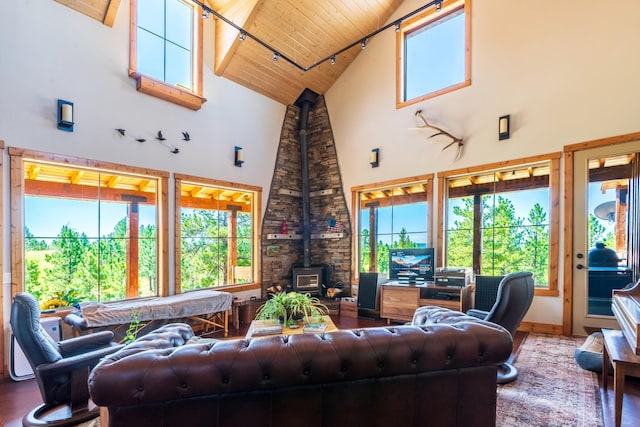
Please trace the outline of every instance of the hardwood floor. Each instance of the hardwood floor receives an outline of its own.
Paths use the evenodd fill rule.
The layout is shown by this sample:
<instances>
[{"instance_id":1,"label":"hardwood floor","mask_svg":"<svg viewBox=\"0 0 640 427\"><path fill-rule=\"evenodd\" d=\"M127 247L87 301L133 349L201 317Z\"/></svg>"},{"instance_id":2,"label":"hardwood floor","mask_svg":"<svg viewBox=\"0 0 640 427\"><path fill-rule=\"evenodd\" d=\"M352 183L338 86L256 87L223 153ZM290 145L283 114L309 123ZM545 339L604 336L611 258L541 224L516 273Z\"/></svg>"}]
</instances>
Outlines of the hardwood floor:
<instances>
[{"instance_id":1,"label":"hardwood floor","mask_svg":"<svg viewBox=\"0 0 640 427\"><path fill-rule=\"evenodd\" d=\"M36 382L34 379L16 382L8 379L0 381L0 426L11 427L21 427L21 420L24 415L36 406L41 403L41 399ZM628 377L626 381L622 419L622 427L636 427L640 418L640 378ZM605 427L614 427L614 402L613 379L610 378L608 390L604 391L602 387L602 378L600 375L599 381ZM379 326L387 324L386 322L378 319L362 317L357 318L341 316L332 317L335 324L342 329ZM248 325L241 325L238 331L230 327L230 336L245 336ZM526 334L517 332L514 342L514 350L518 348Z\"/></svg>"}]
</instances>

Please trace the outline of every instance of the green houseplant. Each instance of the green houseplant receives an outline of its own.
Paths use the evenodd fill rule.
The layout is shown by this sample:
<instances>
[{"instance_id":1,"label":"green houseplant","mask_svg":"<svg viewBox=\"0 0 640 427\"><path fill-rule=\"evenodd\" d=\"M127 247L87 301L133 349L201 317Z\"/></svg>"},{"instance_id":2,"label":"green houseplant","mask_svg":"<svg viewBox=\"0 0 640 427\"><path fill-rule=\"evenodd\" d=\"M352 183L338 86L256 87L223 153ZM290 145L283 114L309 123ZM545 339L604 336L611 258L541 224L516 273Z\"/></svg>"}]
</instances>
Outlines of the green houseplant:
<instances>
[{"instance_id":1,"label":"green houseplant","mask_svg":"<svg viewBox=\"0 0 640 427\"><path fill-rule=\"evenodd\" d=\"M315 317L320 319L316 321L322 321L322 316L328 315L328 308L316 297L312 297L309 293L287 292L281 292L273 295L256 311L256 320L280 320L286 327L295 324L296 320L304 318L307 323L310 323L310 318Z\"/></svg>"}]
</instances>

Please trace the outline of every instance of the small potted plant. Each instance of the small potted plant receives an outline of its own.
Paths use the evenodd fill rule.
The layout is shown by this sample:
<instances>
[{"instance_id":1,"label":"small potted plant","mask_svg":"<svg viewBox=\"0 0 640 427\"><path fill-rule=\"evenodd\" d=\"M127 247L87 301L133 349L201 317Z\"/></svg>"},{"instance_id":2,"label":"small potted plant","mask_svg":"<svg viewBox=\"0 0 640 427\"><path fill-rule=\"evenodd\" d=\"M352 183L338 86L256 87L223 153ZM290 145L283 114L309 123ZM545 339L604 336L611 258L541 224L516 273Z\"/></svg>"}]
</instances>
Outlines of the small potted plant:
<instances>
[{"instance_id":1,"label":"small potted plant","mask_svg":"<svg viewBox=\"0 0 640 427\"><path fill-rule=\"evenodd\" d=\"M310 323L310 318L314 317L318 318L317 321L322 321L321 317L327 315L329 309L316 297L312 297L309 293L287 292L276 293L258 309L256 315L256 320L278 320L282 322L284 326L290 326L296 323L296 320L304 318L306 323Z\"/></svg>"}]
</instances>

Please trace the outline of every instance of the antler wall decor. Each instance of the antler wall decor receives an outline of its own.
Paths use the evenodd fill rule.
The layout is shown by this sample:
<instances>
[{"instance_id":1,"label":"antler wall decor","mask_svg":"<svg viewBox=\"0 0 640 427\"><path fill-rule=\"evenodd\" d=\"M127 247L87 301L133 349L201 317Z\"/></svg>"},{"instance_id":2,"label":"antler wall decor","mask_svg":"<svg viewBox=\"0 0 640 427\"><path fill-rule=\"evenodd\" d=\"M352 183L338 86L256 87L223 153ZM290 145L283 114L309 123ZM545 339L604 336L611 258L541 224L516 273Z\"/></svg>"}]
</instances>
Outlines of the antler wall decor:
<instances>
[{"instance_id":1,"label":"antler wall decor","mask_svg":"<svg viewBox=\"0 0 640 427\"><path fill-rule=\"evenodd\" d=\"M457 148L456 154L453 160L454 162L461 158L463 151L463 139L456 137L450 133L438 127L432 125L428 122L426 118L422 113L422 109L418 109L415 113L415 116L419 118L424 124L423 126L419 126L418 129L430 128L438 131L427 138L429 139L439 135L443 135L449 137L452 141L444 147L443 146L442 151L450 147L455 144Z\"/></svg>"}]
</instances>

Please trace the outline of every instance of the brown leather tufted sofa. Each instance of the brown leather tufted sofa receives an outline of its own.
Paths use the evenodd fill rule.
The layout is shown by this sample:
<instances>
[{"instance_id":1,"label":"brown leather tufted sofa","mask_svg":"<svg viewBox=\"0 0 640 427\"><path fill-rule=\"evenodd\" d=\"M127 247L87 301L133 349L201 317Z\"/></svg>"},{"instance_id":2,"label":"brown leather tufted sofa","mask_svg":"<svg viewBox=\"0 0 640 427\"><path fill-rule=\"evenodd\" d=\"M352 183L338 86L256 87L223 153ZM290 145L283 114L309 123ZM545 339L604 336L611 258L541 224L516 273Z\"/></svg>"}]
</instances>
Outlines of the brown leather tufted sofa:
<instances>
[{"instance_id":1,"label":"brown leather tufted sofa","mask_svg":"<svg viewBox=\"0 0 640 427\"><path fill-rule=\"evenodd\" d=\"M494 426L496 413L496 365L509 357L512 347L511 335L499 326L467 316L457 319L429 319L433 324L422 326L379 327L355 330L345 330L324 334L307 334L213 341L189 341L193 334L187 324L170 324L150 333L100 362L90 375L89 383L91 396L96 404L108 407L110 426L160 427L221 426L247 427L274 426L284 427L347 426Z\"/></svg>"}]
</instances>

